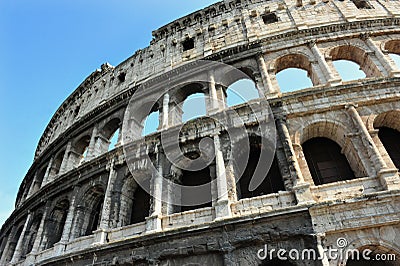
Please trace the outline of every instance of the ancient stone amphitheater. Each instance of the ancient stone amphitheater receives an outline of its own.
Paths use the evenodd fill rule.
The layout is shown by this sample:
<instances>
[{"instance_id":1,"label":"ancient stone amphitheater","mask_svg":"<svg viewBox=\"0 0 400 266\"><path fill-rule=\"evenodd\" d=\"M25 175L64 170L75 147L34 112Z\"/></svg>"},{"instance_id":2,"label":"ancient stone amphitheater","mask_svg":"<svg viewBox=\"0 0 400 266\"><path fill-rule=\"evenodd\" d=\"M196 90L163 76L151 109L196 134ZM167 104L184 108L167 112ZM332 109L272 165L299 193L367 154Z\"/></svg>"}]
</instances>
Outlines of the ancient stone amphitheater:
<instances>
[{"instance_id":1,"label":"ancient stone amphitheater","mask_svg":"<svg viewBox=\"0 0 400 266\"><path fill-rule=\"evenodd\" d=\"M225 0L179 19L155 31L150 45L115 67L105 64L86 78L82 83L62 104L52 118L39 142L33 163L19 189L15 210L2 227L0 237L0 265L400 265L399 261L359 262L355 259L323 257L317 260L291 258L282 261L276 253L264 260L259 249L314 250L319 256L331 249L371 250L373 255L400 254L400 75L399 69L389 55L400 54L400 0ZM252 106L270 106L276 131L276 148L269 172L256 190L249 190L249 182L263 149L262 134L263 108L250 108L250 103L226 107L226 90L230 84L221 85L211 72L206 73L209 82L190 82L205 72L197 71L198 59L224 63L242 71L256 84L260 98L251 101ZM160 113L158 132L143 137L129 163L126 158L126 140L123 135L127 111L132 96L144 84L157 84L138 96L133 106L149 106L148 97L161 94L149 108ZM179 147L188 159L200 157L199 142L206 137L213 140L215 157L208 167L194 171L182 170L167 159L161 134L179 130ZM232 154L228 132L214 121L222 114L229 118L229 109L238 115L249 139L250 157L245 170L240 176L229 161ZM205 184L217 179L208 188L210 201L196 206L180 206L163 199L176 195L160 179L187 186ZM313 84L310 88L282 93L275 75L288 68L305 69ZM207 115L183 124L181 107L186 98L199 91L206 96ZM344 82L332 62L345 59L357 63L367 78ZM145 173L150 181L150 195L131 177L134 171ZM148 157L159 173L147 173L144 157ZM110 148L110 138L119 133L117 146ZM175 84L170 82L171 73L181 81Z\"/></svg>"}]
</instances>

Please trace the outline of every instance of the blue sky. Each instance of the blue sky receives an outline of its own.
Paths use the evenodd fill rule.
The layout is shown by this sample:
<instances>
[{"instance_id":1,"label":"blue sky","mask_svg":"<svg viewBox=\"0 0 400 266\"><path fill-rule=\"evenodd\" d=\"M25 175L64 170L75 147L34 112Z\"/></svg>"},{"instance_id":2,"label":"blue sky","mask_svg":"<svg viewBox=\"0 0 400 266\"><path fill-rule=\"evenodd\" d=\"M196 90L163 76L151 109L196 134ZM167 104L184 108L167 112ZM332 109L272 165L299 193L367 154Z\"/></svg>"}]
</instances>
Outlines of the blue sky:
<instances>
[{"instance_id":1,"label":"blue sky","mask_svg":"<svg viewBox=\"0 0 400 266\"><path fill-rule=\"evenodd\" d=\"M145 47L150 43L152 31L177 18L216 2L212 0L199 0L193 1L171 0L167 1L155 0L140 1L124 0L111 1L95 0L75 1L57 0L38 0L34 1L21 0L17 1L0 1L0 121L1 125L0 136L3 141L0 152L0 198L2 202L0 206L0 225L8 217L12 210L19 185L32 163L37 143L52 115L69 94L92 72L104 62L109 62L113 65L117 65L130 56L138 49ZM298 77L289 72L288 83ZM307 87L306 83L296 82L296 86Z\"/></svg>"},{"instance_id":2,"label":"blue sky","mask_svg":"<svg viewBox=\"0 0 400 266\"><path fill-rule=\"evenodd\" d=\"M0 200L0 226L12 211L19 185L32 163L37 143L52 115L69 94L92 72L104 62L109 62L113 65L117 65L130 56L138 49L148 46L152 31L177 18L218 1L208 0L185 1L179 0L162 1L158 0L137 1L127 0L107 1L99 0L71 1L61 0L39 0L35 1L19 0L17 1L0 1L0 120L1 126L0 137L3 141L0 152Z\"/></svg>"}]
</instances>

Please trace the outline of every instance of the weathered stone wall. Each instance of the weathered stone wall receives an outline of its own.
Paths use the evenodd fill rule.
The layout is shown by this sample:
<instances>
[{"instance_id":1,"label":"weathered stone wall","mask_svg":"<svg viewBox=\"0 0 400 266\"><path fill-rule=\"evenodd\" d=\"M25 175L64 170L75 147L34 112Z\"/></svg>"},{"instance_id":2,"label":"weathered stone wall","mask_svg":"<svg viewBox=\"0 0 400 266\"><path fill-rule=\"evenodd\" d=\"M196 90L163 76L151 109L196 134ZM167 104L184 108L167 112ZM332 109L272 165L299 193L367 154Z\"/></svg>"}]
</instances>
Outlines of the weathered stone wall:
<instances>
[{"instance_id":1,"label":"weathered stone wall","mask_svg":"<svg viewBox=\"0 0 400 266\"><path fill-rule=\"evenodd\" d=\"M154 38L150 45L116 67L105 64L87 78L56 112L40 140L33 165L24 179L17 197L16 209L3 226L0 235L0 265L37 265L191 265L196 262L205 265L261 265L256 252L267 244L272 248L298 249L311 248L319 251L334 246L337 239L344 236L355 249L372 245L399 255L400 180L398 170L378 136L379 128L384 126L400 131L400 70L387 53L400 54L399 1L368 1L369 9L359 8L351 1L256 1L224 1L177 20L153 32ZM244 71L256 85L260 98L252 101L259 106L267 103L273 111L277 135L276 160L284 189L265 195L240 199L235 181L238 177L232 167L225 176L227 199L219 200L220 184L211 187L212 204L208 207L181 212L169 204L150 199L141 221L132 223L132 211L140 197L136 193L140 188L130 173L123 150L124 144L121 135L125 112L131 97L142 83L164 85L169 70L177 74L183 82L196 66L195 59L221 61ZM306 141L323 136L338 144L356 178L320 185L315 185L302 147ZM229 108L223 105L214 106L213 101L226 101L223 87L203 83L187 86L169 85L171 90L160 97L152 111L160 111L160 130L173 133L182 123L180 106L191 93L202 91L206 96L208 115L217 117ZM198 144L201 138L212 137L216 150L222 154L206 171L214 179L219 169L228 165L230 154L230 140L214 122L212 118L200 118L186 124L181 130L180 145L185 154L199 153ZM144 143L137 144L134 170L157 181L156 176L142 169L148 162L162 170L164 177L178 183L182 181L182 171L165 160L159 131L146 137ZM275 74L290 67L305 69L312 81L314 87L287 93L281 92ZM357 63L366 75L366 79L343 82L332 62L341 58ZM240 117L249 135L262 137L253 111L246 104L232 107ZM339 260L291 261L295 265L338 265ZM141 96L138 104L147 104L160 87L155 87ZM115 149L109 150L110 138L119 131L119 140ZM194 40L194 47L184 52L183 41ZM267 110L256 110L257 114L266 119ZM171 197L169 187L158 193ZM149 155L150 163L143 158Z\"/></svg>"}]
</instances>

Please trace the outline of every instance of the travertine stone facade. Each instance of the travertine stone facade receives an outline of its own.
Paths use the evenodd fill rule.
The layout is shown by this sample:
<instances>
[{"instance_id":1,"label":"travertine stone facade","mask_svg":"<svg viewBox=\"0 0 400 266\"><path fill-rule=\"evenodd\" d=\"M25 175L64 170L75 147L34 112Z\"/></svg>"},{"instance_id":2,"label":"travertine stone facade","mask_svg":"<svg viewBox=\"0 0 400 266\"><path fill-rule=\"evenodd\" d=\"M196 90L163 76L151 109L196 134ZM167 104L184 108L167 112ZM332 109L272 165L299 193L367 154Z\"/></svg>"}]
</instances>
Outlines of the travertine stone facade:
<instances>
[{"instance_id":1,"label":"travertine stone facade","mask_svg":"<svg viewBox=\"0 0 400 266\"><path fill-rule=\"evenodd\" d=\"M106 63L93 73L67 98L54 115L39 142L33 163L22 183L17 197L15 210L0 231L0 265L269 265L257 258L257 251L268 244L270 248L301 249L310 248L322 254L324 249L336 247L338 237L345 237L351 248L361 249L373 247L376 252L396 254L400 260L400 195L399 160L384 142L383 131L400 133L400 69L388 54L400 54L400 1L374 0L269 0L225 0L172 22L155 31L150 45L115 67ZM142 191L129 171L123 151L124 144L121 135L115 149L109 150L110 140L115 132L121 132L126 108L133 93L145 82L163 84L168 73L178 73L184 81L188 72L198 59L224 62L241 70L256 84L259 94L256 104L268 103L274 115L277 135L274 169L270 176L280 189L246 198L233 166L211 189L211 204L201 208L187 209L155 200ZM185 172L169 163L160 144L160 131L174 131L182 124L182 111L179 107L189 95L201 91L206 95L207 111L211 117L227 110L225 88L214 83L210 74L210 84L196 84L174 87L159 100L152 110L160 113L159 131L146 137L144 145L138 146L135 170L143 172L142 157L147 153L162 176L152 175L152 192L163 197L174 197L168 187L160 188L158 178L164 177L176 183L184 183ZM229 160L229 137L209 118L199 118L183 126L180 140L181 148L187 155L199 153L197 145L202 137L211 137L216 151L215 162L198 175L217 179ZM308 159L310 141L325 138L335 143L354 177L319 184ZM305 69L313 84L311 88L285 93L280 90L276 74L288 68ZM366 75L366 79L344 82L332 63L337 60L349 60L357 63ZM257 149L258 126L251 109L244 104L233 107L240 116ZM347 261L322 259L315 261L289 261L287 265L346 265Z\"/></svg>"}]
</instances>

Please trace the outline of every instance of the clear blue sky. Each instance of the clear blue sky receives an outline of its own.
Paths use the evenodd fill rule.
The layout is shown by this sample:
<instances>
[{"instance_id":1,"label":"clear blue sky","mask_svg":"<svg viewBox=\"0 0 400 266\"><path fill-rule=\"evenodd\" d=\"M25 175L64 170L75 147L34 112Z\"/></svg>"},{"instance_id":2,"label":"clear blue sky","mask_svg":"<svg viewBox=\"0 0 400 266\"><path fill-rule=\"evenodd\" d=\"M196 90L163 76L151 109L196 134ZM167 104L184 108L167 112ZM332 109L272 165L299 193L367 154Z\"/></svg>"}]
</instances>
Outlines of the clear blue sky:
<instances>
[{"instance_id":1,"label":"clear blue sky","mask_svg":"<svg viewBox=\"0 0 400 266\"><path fill-rule=\"evenodd\" d=\"M98 0L73 1L59 0L39 0L33 1L20 0L16 1L0 1L0 120L1 126L0 137L3 141L0 152L0 226L9 215L13 208L18 188L32 162L37 143L52 115L69 94L92 72L104 62L109 62L113 65L117 65L130 56L138 49L148 46L152 31L175 19L216 2L212 0L197 0L193 1L171 0L166 1L158 0L137 1L127 0L108 1Z\"/></svg>"},{"instance_id":2,"label":"clear blue sky","mask_svg":"<svg viewBox=\"0 0 400 266\"><path fill-rule=\"evenodd\" d=\"M32 162L37 143L52 115L64 100L88 75L105 62L117 65L130 56L138 49L145 47L150 43L152 31L177 18L216 2L212 0L197 0L193 1L171 0L166 1L156 0L139 1L125 0L109 1L97 0L73 1L59 0L38 0L34 1L21 0L17 1L0 1L0 120L1 124L0 137L3 141L0 152L0 200L0 226L13 210L15 198L20 184ZM297 78L291 74L286 79L290 85ZM296 82L296 86L308 86L303 83Z\"/></svg>"}]
</instances>

